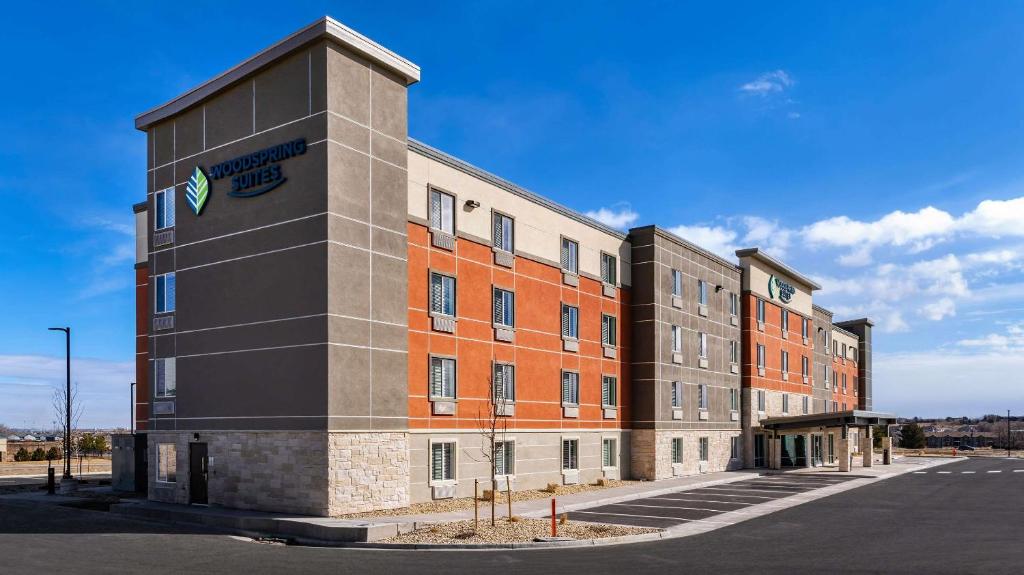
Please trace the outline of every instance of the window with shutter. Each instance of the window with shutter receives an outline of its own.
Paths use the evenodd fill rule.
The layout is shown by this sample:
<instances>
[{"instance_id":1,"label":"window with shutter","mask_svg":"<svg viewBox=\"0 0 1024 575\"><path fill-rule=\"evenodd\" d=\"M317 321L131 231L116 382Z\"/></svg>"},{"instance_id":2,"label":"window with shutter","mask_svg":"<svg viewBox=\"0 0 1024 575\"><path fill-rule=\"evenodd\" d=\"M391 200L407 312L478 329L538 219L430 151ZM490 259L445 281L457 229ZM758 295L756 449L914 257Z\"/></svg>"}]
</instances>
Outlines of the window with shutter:
<instances>
[{"instance_id":1,"label":"window with shutter","mask_svg":"<svg viewBox=\"0 0 1024 575\"><path fill-rule=\"evenodd\" d=\"M430 312L437 314L455 316L456 288L456 281L454 277L432 272L431 277Z\"/></svg>"},{"instance_id":2,"label":"window with shutter","mask_svg":"<svg viewBox=\"0 0 1024 575\"><path fill-rule=\"evenodd\" d=\"M616 319L614 316L602 315L602 344L608 346L615 346L617 342L616 332L617 328L616 323Z\"/></svg>"},{"instance_id":3,"label":"window with shutter","mask_svg":"<svg viewBox=\"0 0 1024 575\"><path fill-rule=\"evenodd\" d=\"M431 357L431 371L430 394L431 398L455 399L455 359L447 358Z\"/></svg>"},{"instance_id":4,"label":"window with shutter","mask_svg":"<svg viewBox=\"0 0 1024 575\"><path fill-rule=\"evenodd\" d=\"M494 288L493 315L493 320L495 324L507 327L514 327L514 293L510 291L499 288Z\"/></svg>"},{"instance_id":5,"label":"window with shutter","mask_svg":"<svg viewBox=\"0 0 1024 575\"><path fill-rule=\"evenodd\" d=\"M673 408L682 408L683 393L682 382L680 381L673 381L671 388L671 404Z\"/></svg>"},{"instance_id":6,"label":"window with shutter","mask_svg":"<svg viewBox=\"0 0 1024 575\"><path fill-rule=\"evenodd\" d=\"M698 280L698 303L701 305L707 305L707 296L706 283L702 280Z\"/></svg>"},{"instance_id":7,"label":"window with shutter","mask_svg":"<svg viewBox=\"0 0 1024 575\"><path fill-rule=\"evenodd\" d=\"M496 364L494 376L494 395L495 401L511 402L515 402L515 387L514 366L506 364Z\"/></svg>"},{"instance_id":8,"label":"window with shutter","mask_svg":"<svg viewBox=\"0 0 1024 575\"><path fill-rule=\"evenodd\" d=\"M562 440L562 470L578 470L578 440L572 439L574 440Z\"/></svg>"},{"instance_id":9,"label":"window with shutter","mask_svg":"<svg viewBox=\"0 0 1024 575\"><path fill-rule=\"evenodd\" d=\"M450 481L455 479L454 474L454 460L455 444L452 442L439 442L431 444L431 478L435 481Z\"/></svg>"},{"instance_id":10,"label":"window with shutter","mask_svg":"<svg viewBox=\"0 0 1024 575\"><path fill-rule=\"evenodd\" d=\"M604 283L611 285L615 285L617 281L617 259L613 256L606 253L601 253L601 276Z\"/></svg>"},{"instance_id":11,"label":"window with shutter","mask_svg":"<svg viewBox=\"0 0 1024 575\"><path fill-rule=\"evenodd\" d=\"M613 407L617 405L617 378L610 376L602 376L602 405L604 406Z\"/></svg>"},{"instance_id":12,"label":"window with shutter","mask_svg":"<svg viewBox=\"0 0 1024 575\"><path fill-rule=\"evenodd\" d=\"M493 219L494 226L492 239L494 247L507 252L513 252L513 220L509 217L495 212Z\"/></svg>"},{"instance_id":13,"label":"window with shutter","mask_svg":"<svg viewBox=\"0 0 1024 575\"><path fill-rule=\"evenodd\" d=\"M671 449L672 464L682 464L682 452L683 454L682 438L672 438Z\"/></svg>"},{"instance_id":14,"label":"window with shutter","mask_svg":"<svg viewBox=\"0 0 1024 575\"><path fill-rule=\"evenodd\" d=\"M574 274L578 273L578 266L577 262L578 252L578 244L574 241L567 238L562 238L561 243L561 266L564 271Z\"/></svg>"},{"instance_id":15,"label":"window with shutter","mask_svg":"<svg viewBox=\"0 0 1024 575\"><path fill-rule=\"evenodd\" d=\"M435 190L431 190L431 228L454 235L454 196Z\"/></svg>"},{"instance_id":16,"label":"window with shutter","mask_svg":"<svg viewBox=\"0 0 1024 575\"><path fill-rule=\"evenodd\" d=\"M602 441L602 467L611 468L617 467L616 462L616 440L611 438L604 438Z\"/></svg>"},{"instance_id":17,"label":"window with shutter","mask_svg":"<svg viewBox=\"0 0 1024 575\"><path fill-rule=\"evenodd\" d=\"M672 295L681 297L683 289L682 286L682 275L681 271L673 269L671 272L672 278Z\"/></svg>"},{"instance_id":18,"label":"window with shutter","mask_svg":"<svg viewBox=\"0 0 1024 575\"><path fill-rule=\"evenodd\" d=\"M562 308L562 334L564 338L577 339L578 337L578 308L563 303Z\"/></svg>"},{"instance_id":19,"label":"window with shutter","mask_svg":"<svg viewBox=\"0 0 1024 575\"><path fill-rule=\"evenodd\" d=\"M496 475L500 476L513 475L514 471L515 449L514 442L510 441L495 442L495 452L494 457L495 471Z\"/></svg>"},{"instance_id":20,"label":"window with shutter","mask_svg":"<svg viewBox=\"0 0 1024 575\"><path fill-rule=\"evenodd\" d=\"M563 372L562 377L562 403L570 405L578 405L578 374L573 372Z\"/></svg>"},{"instance_id":21,"label":"window with shutter","mask_svg":"<svg viewBox=\"0 0 1024 575\"><path fill-rule=\"evenodd\" d=\"M699 331L698 336L698 353L700 358L708 358L707 338L707 334Z\"/></svg>"},{"instance_id":22,"label":"window with shutter","mask_svg":"<svg viewBox=\"0 0 1024 575\"><path fill-rule=\"evenodd\" d=\"M708 386L705 384L700 384L698 387L698 391L699 395L698 400L699 409L708 409Z\"/></svg>"}]
</instances>

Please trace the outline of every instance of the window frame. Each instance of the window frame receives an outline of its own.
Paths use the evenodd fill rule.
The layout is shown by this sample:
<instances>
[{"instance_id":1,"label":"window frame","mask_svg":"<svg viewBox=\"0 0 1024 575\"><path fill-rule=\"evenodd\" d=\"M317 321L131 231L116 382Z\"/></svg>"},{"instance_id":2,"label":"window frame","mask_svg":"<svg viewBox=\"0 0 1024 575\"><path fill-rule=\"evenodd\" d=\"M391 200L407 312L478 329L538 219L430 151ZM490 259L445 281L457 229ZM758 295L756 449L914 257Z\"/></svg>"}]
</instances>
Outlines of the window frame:
<instances>
[{"instance_id":1,"label":"window frame","mask_svg":"<svg viewBox=\"0 0 1024 575\"><path fill-rule=\"evenodd\" d=\"M154 314L174 313L176 309L176 272L169 272L154 276ZM166 288L170 280L171 289ZM161 293L163 296L163 302L160 301Z\"/></svg>"},{"instance_id":2,"label":"window frame","mask_svg":"<svg viewBox=\"0 0 1024 575\"><path fill-rule=\"evenodd\" d=\"M563 437L561 441L561 451L560 456L562 473L569 472L580 472L579 459L579 437ZM566 449L567 443L570 448L569 452L568 463L566 460Z\"/></svg>"},{"instance_id":3,"label":"window frame","mask_svg":"<svg viewBox=\"0 0 1024 575\"><path fill-rule=\"evenodd\" d=\"M709 389L708 384L698 384L698 410L708 411L709 407Z\"/></svg>"},{"instance_id":4,"label":"window frame","mask_svg":"<svg viewBox=\"0 0 1024 575\"><path fill-rule=\"evenodd\" d=\"M766 412L766 390L757 390L757 407L759 412Z\"/></svg>"},{"instance_id":5,"label":"window frame","mask_svg":"<svg viewBox=\"0 0 1024 575\"><path fill-rule=\"evenodd\" d=\"M730 394L730 412L738 412L740 403L739 396L740 389L735 388L729 388Z\"/></svg>"},{"instance_id":6,"label":"window frame","mask_svg":"<svg viewBox=\"0 0 1024 575\"><path fill-rule=\"evenodd\" d=\"M428 197L428 225L430 230L440 232L455 237L457 228L457 196L455 194L434 186L429 186ZM443 199L446 197L451 198L451 231L444 229L444 210ZM434 217L434 195L438 196L439 207L438 220L439 218L438 226L435 226Z\"/></svg>"},{"instance_id":7,"label":"window frame","mask_svg":"<svg viewBox=\"0 0 1024 575\"><path fill-rule=\"evenodd\" d=\"M740 436L730 436L730 459L736 460L740 458Z\"/></svg>"},{"instance_id":8,"label":"window frame","mask_svg":"<svg viewBox=\"0 0 1024 575\"><path fill-rule=\"evenodd\" d=\"M505 404L514 404L516 400L516 387L515 364L506 362L494 362L492 367L493 379L492 383L493 391L493 400L496 405L499 401ZM501 376L501 383L502 393L499 395L498 391L499 385L497 380L499 369L503 372ZM511 378L507 378L507 371L511 372Z\"/></svg>"},{"instance_id":9,"label":"window frame","mask_svg":"<svg viewBox=\"0 0 1024 575\"><path fill-rule=\"evenodd\" d=\"M579 276L579 242L564 235L560 237L560 269L564 272ZM566 266L568 263L572 263L572 269ZM571 246L573 249L566 251L567 246ZM571 258L571 262L567 261ZM568 253L568 255L563 254Z\"/></svg>"},{"instance_id":10,"label":"window frame","mask_svg":"<svg viewBox=\"0 0 1024 575\"><path fill-rule=\"evenodd\" d=\"M168 358L159 358L154 360L153 373L153 389L155 398L163 399L176 398L176 357L170 357ZM161 384L161 368L163 372L163 383ZM168 381L170 384L170 391L168 394ZM161 393L161 385L164 390Z\"/></svg>"},{"instance_id":11,"label":"window frame","mask_svg":"<svg viewBox=\"0 0 1024 575\"><path fill-rule=\"evenodd\" d=\"M495 470L495 477L508 479L515 477L516 469L516 443L514 438L506 438L504 439L495 441L495 456L494 460ZM498 461L501 460L501 472L498 471ZM498 455L499 445L501 450L500 457ZM505 446L511 446L510 450Z\"/></svg>"},{"instance_id":12,"label":"window frame","mask_svg":"<svg viewBox=\"0 0 1024 575\"><path fill-rule=\"evenodd\" d=\"M782 414L789 414L789 393L783 393L782 398Z\"/></svg>"},{"instance_id":13,"label":"window frame","mask_svg":"<svg viewBox=\"0 0 1024 575\"><path fill-rule=\"evenodd\" d=\"M175 221L176 217L175 208L175 187L171 186L154 192L154 231L161 231L175 227ZM160 225L160 218L162 212L164 220L164 225ZM169 212L170 218L170 224L167 223L167 216ZM168 206L171 208L168 212Z\"/></svg>"},{"instance_id":14,"label":"window frame","mask_svg":"<svg viewBox=\"0 0 1024 575\"><path fill-rule=\"evenodd\" d=\"M787 350L781 350L780 356L780 360L781 364L780 367L781 373L785 374L789 374L789 354Z\"/></svg>"},{"instance_id":15,"label":"window frame","mask_svg":"<svg viewBox=\"0 0 1024 575\"><path fill-rule=\"evenodd\" d=\"M707 463L709 460L709 438L705 436L703 437L698 437L699 458L699 462Z\"/></svg>"},{"instance_id":16,"label":"window frame","mask_svg":"<svg viewBox=\"0 0 1024 575\"><path fill-rule=\"evenodd\" d=\"M495 285L492 289L492 319L493 325L504 328L515 329L515 291L503 288ZM502 299L502 312L500 321L498 317L497 302L500 296ZM511 308L510 323L505 322L505 315ZM511 305L502 297L508 294Z\"/></svg>"},{"instance_id":17,"label":"window frame","mask_svg":"<svg viewBox=\"0 0 1024 575\"><path fill-rule=\"evenodd\" d=\"M707 305L707 282L701 279L697 279L697 299L698 305Z\"/></svg>"},{"instance_id":18,"label":"window frame","mask_svg":"<svg viewBox=\"0 0 1024 575\"><path fill-rule=\"evenodd\" d=\"M618 258L610 253L603 251L600 252L601 264L602 282L607 285L616 286L618 278Z\"/></svg>"},{"instance_id":19,"label":"window frame","mask_svg":"<svg viewBox=\"0 0 1024 575\"><path fill-rule=\"evenodd\" d=\"M428 460L429 485L454 485L458 483L458 440L454 438L433 438L429 440L429 462ZM435 478L434 472L435 468L435 459L434 446L440 444L442 452L442 478ZM446 456L449 463L450 477L444 477L444 459ZM450 453L444 454L445 446L450 446Z\"/></svg>"},{"instance_id":20,"label":"window frame","mask_svg":"<svg viewBox=\"0 0 1024 575\"><path fill-rule=\"evenodd\" d=\"M730 364L739 364L741 360L741 355L739 343L737 340L730 340Z\"/></svg>"},{"instance_id":21,"label":"window frame","mask_svg":"<svg viewBox=\"0 0 1024 575\"><path fill-rule=\"evenodd\" d=\"M810 411L809 407L809 396L802 396L802 412L804 415L809 414Z\"/></svg>"},{"instance_id":22,"label":"window frame","mask_svg":"<svg viewBox=\"0 0 1024 575\"><path fill-rule=\"evenodd\" d=\"M515 218L508 214L497 210L492 210L492 247L503 252L514 254L515 244ZM504 244L504 237L500 238L501 241L495 236L499 226L499 222L502 222L501 228L503 233L505 229L504 220L507 220L509 225L509 246L507 249Z\"/></svg>"},{"instance_id":23,"label":"window frame","mask_svg":"<svg viewBox=\"0 0 1024 575\"><path fill-rule=\"evenodd\" d=\"M602 326L601 334L603 346L612 347L617 347L617 316L612 315L610 314L602 313Z\"/></svg>"},{"instance_id":24,"label":"window frame","mask_svg":"<svg viewBox=\"0 0 1024 575\"><path fill-rule=\"evenodd\" d=\"M613 375L602 375L602 383L601 396L602 408L618 408L618 400L617 376Z\"/></svg>"},{"instance_id":25,"label":"window frame","mask_svg":"<svg viewBox=\"0 0 1024 575\"><path fill-rule=\"evenodd\" d=\"M451 356L439 355L430 354L428 362L428 391L427 396L430 401L455 401L458 397L458 363L456 358ZM434 395L434 364L435 360L441 362L441 394ZM451 396L443 395L445 382L443 377L444 373L444 366L450 361L451 369Z\"/></svg>"},{"instance_id":26,"label":"window frame","mask_svg":"<svg viewBox=\"0 0 1024 575\"><path fill-rule=\"evenodd\" d=\"M672 353L682 353L682 327L677 325L673 325L671 330L672 334L672 340L671 349Z\"/></svg>"},{"instance_id":27,"label":"window frame","mask_svg":"<svg viewBox=\"0 0 1024 575\"><path fill-rule=\"evenodd\" d=\"M670 396L671 409L683 409L684 405L684 391L683 382L679 380L671 381Z\"/></svg>"},{"instance_id":28,"label":"window frame","mask_svg":"<svg viewBox=\"0 0 1024 575\"><path fill-rule=\"evenodd\" d=\"M580 398L579 396L580 390L580 376L579 372L570 370L562 370L560 378L560 398L562 406L578 407ZM566 399L567 395L566 390L567 384L570 391L568 395L568 400Z\"/></svg>"},{"instance_id":29,"label":"window frame","mask_svg":"<svg viewBox=\"0 0 1024 575\"><path fill-rule=\"evenodd\" d=\"M780 321L781 329L783 333L788 333L789 329L789 312L787 309L783 308L780 315L781 319Z\"/></svg>"},{"instance_id":30,"label":"window frame","mask_svg":"<svg viewBox=\"0 0 1024 575\"><path fill-rule=\"evenodd\" d=\"M738 316L740 309L740 295L735 292L730 292L730 316Z\"/></svg>"},{"instance_id":31,"label":"window frame","mask_svg":"<svg viewBox=\"0 0 1024 575\"><path fill-rule=\"evenodd\" d=\"M765 323L766 317L766 309L765 300L761 298L757 298L756 303L756 319L758 323Z\"/></svg>"},{"instance_id":32,"label":"window frame","mask_svg":"<svg viewBox=\"0 0 1024 575\"><path fill-rule=\"evenodd\" d=\"M708 344L708 334L705 332L698 332L698 357L701 359L708 359L709 355Z\"/></svg>"},{"instance_id":33,"label":"window frame","mask_svg":"<svg viewBox=\"0 0 1024 575\"><path fill-rule=\"evenodd\" d=\"M602 437L602 470L618 469L618 442L616 437ZM610 449L608 446L610 443Z\"/></svg>"},{"instance_id":34,"label":"window frame","mask_svg":"<svg viewBox=\"0 0 1024 575\"><path fill-rule=\"evenodd\" d=\"M683 297L683 282L682 271L674 268L671 268L671 295L677 297Z\"/></svg>"},{"instance_id":35,"label":"window frame","mask_svg":"<svg viewBox=\"0 0 1024 575\"><path fill-rule=\"evenodd\" d=\"M562 301L561 305L562 339L579 340L579 307Z\"/></svg>"},{"instance_id":36,"label":"window frame","mask_svg":"<svg viewBox=\"0 0 1024 575\"><path fill-rule=\"evenodd\" d=\"M766 347L762 344L756 344L756 367L759 369L766 369Z\"/></svg>"},{"instance_id":37,"label":"window frame","mask_svg":"<svg viewBox=\"0 0 1024 575\"><path fill-rule=\"evenodd\" d=\"M683 462L683 453L684 449L682 437L671 437L671 463L674 465L681 465Z\"/></svg>"},{"instance_id":38,"label":"window frame","mask_svg":"<svg viewBox=\"0 0 1024 575\"><path fill-rule=\"evenodd\" d=\"M453 318L457 317L457 307L458 284L456 275L430 269L428 281L428 307L430 316L440 316ZM434 280L435 276L441 279L441 291L440 300L441 306L443 309L445 300L444 294L445 284L445 280L451 280L451 314L443 310L434 310L434 291L435 287Z\"/></svg>"}]
</instances>

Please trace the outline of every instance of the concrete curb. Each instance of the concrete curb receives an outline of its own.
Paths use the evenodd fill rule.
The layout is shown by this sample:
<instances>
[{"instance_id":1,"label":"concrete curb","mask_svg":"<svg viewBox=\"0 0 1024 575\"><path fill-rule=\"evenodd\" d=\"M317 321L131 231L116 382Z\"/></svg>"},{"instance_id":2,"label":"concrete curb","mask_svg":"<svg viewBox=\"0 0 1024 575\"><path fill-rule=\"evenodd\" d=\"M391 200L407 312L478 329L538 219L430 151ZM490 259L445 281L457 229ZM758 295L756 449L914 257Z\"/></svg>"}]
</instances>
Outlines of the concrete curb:
<instances>
[{"instance_id":1,"label":"concrete curb","mask_svg":"<svg viewBox=\"0 0 1024 575\"><path fill-rule=\"evenodd\" d=\"M780 502L776 501L759 504L755 509L746 509L727 512L717 516L737 520L733 521L695 521L654 533L575 541L461 544L389 543L371 542L349 543L329 543L295 539L296 543L311 546L325 546L339 548L430 551L459 551L520 550L620 545L681 538L703 533L752 519L860 487L909 473L960 461L961 458L946 458L899 471L868 478L860 478L808 492L793 495ZM567 512L575 509L673 493L749 479L749 476L697 483L683 489L675 488L656 490L648 493L608 498L592 502L564 507ZM759 473L753 476L775 475L779 474ZM523 516L543 514L543 512L532 512Z\"/></svg>"}]
</instances>

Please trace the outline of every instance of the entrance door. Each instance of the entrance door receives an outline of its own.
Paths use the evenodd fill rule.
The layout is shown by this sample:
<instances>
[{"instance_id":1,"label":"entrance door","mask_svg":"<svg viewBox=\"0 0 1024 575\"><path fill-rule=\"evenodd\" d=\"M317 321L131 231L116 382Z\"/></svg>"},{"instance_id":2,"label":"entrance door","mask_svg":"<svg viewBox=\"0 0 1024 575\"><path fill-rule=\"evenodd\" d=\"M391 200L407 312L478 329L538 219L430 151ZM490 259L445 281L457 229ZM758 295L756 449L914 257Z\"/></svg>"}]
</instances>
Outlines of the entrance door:
<instances>
[{"instance_id":1,"label":"entrance door","mask_svg":"<svg viewBox=\"0 0 1024 575\"><path fill-rule=\"evenodd\" d=\"M148 492L148 458L147 437L145 433L136 433L134 439L134 469L135 471L134 482L135 492L145 494Z\"/></svg>"},{"instance_id":2,"label":"entrance door","mask_svg":"<svg viewBox=\"0 0 1024 575\"><path fill-rule=\"evenodd\" d=\"M823 439L821 434L814 434L812 437L812 465L816 467L823 465Z\"/></svg>"},{"instance_id":3,"label":"entrance door","mask_svg":"<svg viewBox=\"0 0 1024 575\"><path fill-rule=\"evenodd\" d=\"M828 433L828 463L832 465L836 464L835 441L835 433Z\"/></svg>"},{"instance_id":4,"label":"entrance door","mask_svg":"<svg viewBox=\"0 0 1024 575\"><path fill-rule=\"evenodd\" d=\"M207 444L203 443L191 443L189 446L189 461L190 503L206 505L208 501L208 465Z\"/></svg>"},{"instance_id":5,"label":"entrance door","mask_svg":"<svg viewBox=\"0 0 1024 575\"><path fill-rule=\"evenodd\" d=\"M766 467L765 450L765 438L764 434L754 434L754 467Z\"/></svg>"}]
</instances>

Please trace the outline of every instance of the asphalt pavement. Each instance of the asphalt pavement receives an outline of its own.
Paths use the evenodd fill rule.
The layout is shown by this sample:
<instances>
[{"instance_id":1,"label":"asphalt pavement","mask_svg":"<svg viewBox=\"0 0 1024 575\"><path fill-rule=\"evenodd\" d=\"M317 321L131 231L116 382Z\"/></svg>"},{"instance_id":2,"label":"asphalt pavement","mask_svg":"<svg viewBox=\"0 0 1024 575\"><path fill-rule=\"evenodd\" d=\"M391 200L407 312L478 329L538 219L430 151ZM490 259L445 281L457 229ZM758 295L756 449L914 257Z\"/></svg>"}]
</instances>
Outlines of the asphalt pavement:
<instances>
[{"instance_id":1,"label":"asphalt pavement","mask_svg":"<svg viewBox=\"0 0 1024 575\"><path fill-rule=\"evenodd\" d=\"M822 573L1019 573L1024 571L1024 546L1020 532L1024 522L1024 460L991 459L966 460L874 483L703 534L655 542L585 548L508 551L412 551L309 548L257 543L203 529L136 521L102 512L0 501L0 571L6 574L71 573L328 573L386 574L427 573L463 574L502 571L521 573L630 573Z\"/></svg>"}]
</instances>

